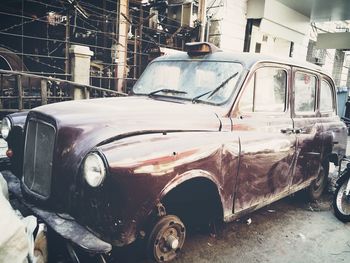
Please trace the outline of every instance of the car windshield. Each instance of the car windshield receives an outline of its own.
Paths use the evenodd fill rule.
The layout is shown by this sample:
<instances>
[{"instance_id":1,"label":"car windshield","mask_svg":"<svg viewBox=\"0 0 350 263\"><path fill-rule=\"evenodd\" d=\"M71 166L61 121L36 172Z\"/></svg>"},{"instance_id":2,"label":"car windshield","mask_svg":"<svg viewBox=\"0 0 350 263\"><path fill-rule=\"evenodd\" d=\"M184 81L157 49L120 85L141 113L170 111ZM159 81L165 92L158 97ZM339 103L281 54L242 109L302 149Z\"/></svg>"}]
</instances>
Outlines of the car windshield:
<instances>
[{"instance_id":1,"label":"car windshield","mask_svg":"<svg viewBox=\"0 0 350 263\"><path fill-rule=\"evenodd\" d=\"M190 100L193 102L203 102L216 104L220 104L228 100L235 88L239 77L242 71L242 65L238 63L228 62L206 61L159 61L150 64L133 88L133 92L140 95L159 96L164 96Z\"/></svg>"}]
</instances>

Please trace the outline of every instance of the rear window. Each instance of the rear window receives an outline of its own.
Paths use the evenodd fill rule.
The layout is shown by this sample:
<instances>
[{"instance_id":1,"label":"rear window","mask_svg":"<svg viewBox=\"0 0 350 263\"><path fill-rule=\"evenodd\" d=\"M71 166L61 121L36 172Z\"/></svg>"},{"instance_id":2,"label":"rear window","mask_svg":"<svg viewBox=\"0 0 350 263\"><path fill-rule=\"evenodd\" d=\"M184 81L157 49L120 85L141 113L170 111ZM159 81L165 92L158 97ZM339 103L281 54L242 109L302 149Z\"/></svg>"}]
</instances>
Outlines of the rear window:
<instances>
[{"instance_id":1,"label":"rear window","mask_svg":"<svg viewBox=\"0 0 350 263\"><path fill-rule=\"evenodd\" d=\"M315 112L315 108L316 88L317 79L316 76L308 73L301 72L297 72L295 75L294 86L294 101L295 105L294 105L296 114L297 113L311 113Z\"/></svg>"},{"instance_id":2,"label":"rear window","mask_svg":"<svg viewBox=\"0 0 350 263\"><path fill-rule=\"evenodd\" d=\"M321 81L320 94L320 107L319 107L321 112L331 112L334 110L333 103L333 94L331 86L327 81L323 80Z\"/></svg>"}]
</instances>

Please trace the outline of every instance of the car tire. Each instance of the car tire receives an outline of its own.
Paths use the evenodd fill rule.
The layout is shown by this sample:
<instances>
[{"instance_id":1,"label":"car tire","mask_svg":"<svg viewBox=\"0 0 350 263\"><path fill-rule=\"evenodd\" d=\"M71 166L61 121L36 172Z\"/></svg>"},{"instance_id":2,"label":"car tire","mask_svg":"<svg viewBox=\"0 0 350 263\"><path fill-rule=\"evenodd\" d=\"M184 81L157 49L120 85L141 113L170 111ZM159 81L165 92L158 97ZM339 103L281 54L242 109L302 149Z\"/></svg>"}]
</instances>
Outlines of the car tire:
<instances>
[{"instance_id":1,"label":"car tire","mask_svg":"<svg viewBox=\"0 0 350 263\"><path fill-rule=\"evenodd\" d=\"M328 171L326 167L321 166L319 173L317 177L310 185L307 190L308 196L311 202L319 199L321 196L323 192L326 187L327 183L327 177L328 173L325 171ZM329 167L329 164L326 166Z\"/></svg>"},{"instance_id":2,"label":"car tire","mask_svg":"<svg viewBox=\"0 0 350 263\"><path fill-rule=\"evenodd\" d=\"M178 254L182 248L185 240L186 234L186 229L183 223L177 216L173 215L167 215L159 218L153 226L151 231L147 239L147 252L148 258L157 262L168 262L176 258Z\"/></svg>"},{"instance_id":3,"label":"car tire","mask_svg":"<svg viewBox=\"0 0 350 263\"><path fill-rule=\"evenodd\" d=\"M333 199L334 214L340 221L345 222L350 222L350 197L344 195L345 188L347 184L348 180L350 180L350 178L349 178L345 180L344 180L339 184L337 185L335 193Z\"/></svg>"}]
</instances>

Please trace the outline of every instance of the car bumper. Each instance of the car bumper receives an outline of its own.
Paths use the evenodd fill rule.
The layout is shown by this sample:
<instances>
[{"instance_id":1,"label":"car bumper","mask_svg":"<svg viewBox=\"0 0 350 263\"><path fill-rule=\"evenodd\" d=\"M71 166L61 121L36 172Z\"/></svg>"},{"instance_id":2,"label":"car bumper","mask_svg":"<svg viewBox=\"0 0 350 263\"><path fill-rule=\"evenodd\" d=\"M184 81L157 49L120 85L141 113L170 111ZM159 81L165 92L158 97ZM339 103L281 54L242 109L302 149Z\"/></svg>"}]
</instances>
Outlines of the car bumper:
<instances>
[{"instance_id":1,"label":"car bumper","mask_svg":"<svg viewBox=\"0 0 350 263\"><path fill-rule=\"evenodd\" d=\"M84 227L75 221L71 216L63 214L58 214L54 212L47 211L37 207L25 201L22 194L19 179L10 173L7 172L2 174L7 182L9 191L26 207L32 211L34 215L41 219L49 226L59 235L75 244L82 249L91 253L102 254L106 254L112 250L112 245L100 239Z\"/></svg>"}]
</instances>

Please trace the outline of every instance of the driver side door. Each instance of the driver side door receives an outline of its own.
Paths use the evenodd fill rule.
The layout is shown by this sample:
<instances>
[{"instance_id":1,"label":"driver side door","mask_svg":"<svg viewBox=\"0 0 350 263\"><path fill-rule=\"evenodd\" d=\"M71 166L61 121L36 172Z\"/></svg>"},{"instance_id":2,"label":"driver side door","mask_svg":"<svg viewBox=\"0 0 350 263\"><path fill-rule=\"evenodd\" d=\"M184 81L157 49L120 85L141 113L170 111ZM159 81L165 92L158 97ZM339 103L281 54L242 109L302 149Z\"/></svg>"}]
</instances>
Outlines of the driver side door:
<instances>
[{"instance_id":1,"label":"driver side door","mask_svg":"<svg viewBox=\"0 0 350 263\"><path fill-rule=\"evenodd\" d=\"M291 71L290 67L270 63L266 63L259 66L248 78L246 84L241 91L233 112L233 132L237 131L240 141L240 161L239 170L236 187L234 190L234 213L252 209L267 202L271 202L276 199L289 190L293 177L293 165L295 157L296 136L293 132L293 123L291 119L289 97L290 99L290 77Z\"/></svg>"}]
</instances>

